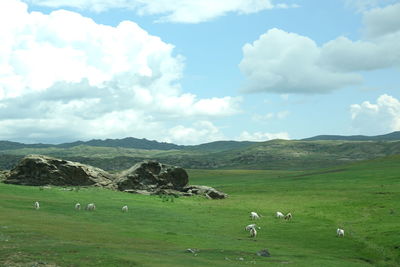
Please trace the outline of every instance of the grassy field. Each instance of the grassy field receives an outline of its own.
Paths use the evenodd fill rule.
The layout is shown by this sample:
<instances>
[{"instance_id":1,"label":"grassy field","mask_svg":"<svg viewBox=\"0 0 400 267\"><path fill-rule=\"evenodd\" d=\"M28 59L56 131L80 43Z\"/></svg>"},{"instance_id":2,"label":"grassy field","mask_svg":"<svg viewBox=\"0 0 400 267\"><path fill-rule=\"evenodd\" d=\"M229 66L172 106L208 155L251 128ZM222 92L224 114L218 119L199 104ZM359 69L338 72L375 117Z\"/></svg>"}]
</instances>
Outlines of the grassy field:
<instances>
[{"instance_id":1,"label":"grassy field","mask_svg":"<svg viewBox=\"0 0 400 267\"><path fill-rule=\"evenodd\" d=\"M234 266L239 265L286 266L400 266L400 155L328 169L308 171L224 170L189 170L191 184L210 185L229 194L229 198L224 200L209 200L199 197L181 197L168 202L156 196L143 196L92 188L83 188L78 191L67 191L57 187L41 190L36 187L17 186L0 184L0 266ZM250 238L244 227L250 222L249 211L256 211L263 217L257 222L261 227L256 238ZM93 212L73 210L76 202L83 204L95 202L98 209ZM292 212L293 220L288 222L273 217L277 210L284 212ZM266 247L272 257L257 257L256 252ZM339 227L345 229L345 238L338 238L335 231ZM33 201L40 201L42 207L38 210L33 210ZM121 206L129 205L129 213L121 213ZM185 251L189 248L200 250L196 254Z\"/></svg>"}]
</instances>

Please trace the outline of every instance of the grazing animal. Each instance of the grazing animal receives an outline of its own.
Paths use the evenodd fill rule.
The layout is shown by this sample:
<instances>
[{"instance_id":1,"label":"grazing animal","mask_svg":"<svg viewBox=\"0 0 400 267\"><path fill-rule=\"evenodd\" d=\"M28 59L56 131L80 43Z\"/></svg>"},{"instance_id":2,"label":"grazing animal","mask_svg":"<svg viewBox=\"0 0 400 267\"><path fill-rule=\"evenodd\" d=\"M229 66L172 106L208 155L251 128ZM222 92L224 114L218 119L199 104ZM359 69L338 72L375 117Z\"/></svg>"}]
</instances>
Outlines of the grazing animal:
<instances>
[{"instance_id":1,"label":"grazing animal","mask_svg":"<svg viewBox=\"0 0 400 267\"><path fill-rule=\"evenodd\" d=\"M122 207L122 212L128 212L128 206L126 205Z\"/></svg>"},{"instance_id":2,"label":"grazing animal","mask_svg":"<svg viewBox=\"0 0 400 267\"><path fill-rule=\"evenodd\" d=\"M252 212L251 211L250 216L252 220L259 219L260 219L260 217L256 212Z\"/></svg>"},{"instance_id":3,"label":"grazing animal","mask_svg":"<svg viewBox=\"0 0 400 267\"><path fill-rule=\"evenodd\" d=\"M95 204L93 203L91 203L86 206L86 210L90 211L94 211L96 208Z\"/></svg>"},{"instance_id":4,"label":"grazing animal","mask_svg":"<svg viewBox=\"0 0 400 267\"><path fill-rule=\"evenodd\" d=\"M257 227L257 225L255 224L250 224L246 226L245 229L247 231L249 231L253 228L261 229L261 227Z\"/></svg>"},{"instance_id":5,"label":"grazing animal","mask_svg":"<svg viewBox=\"0 0 400 267\"><path fill-rule=\"evenodd\" d=\"M37 200L34 204L34 207L37 211L40 207L40 205L38 201Z\"/></svg>"},{"instance_id":6,"label":"grazing animal","mask_svg":"<svg viewBox=\"0 0 400 267\"><path fill-rule=\"evenodd\" d=\"M251 228L250 231L250 236L252 237L256 237L257 233L256 229L255 228Z\"/></svg>"},{"instance_id":7,"label":"grazing animal","mask_svg":"<svg viewBox=\"0 0 400 267\"><path fill-rule=\"evenodd\" d=\"M340 237L340 236L344 237L344 230L339 228L337 230L337 236Z\"/></svg>"},{"instance_id":8,"label":"grazing animal","mask_svg":"<svg viewBox=\"0 0 400 267\"><path fill-rule=\"evenodd\" d=\"M293 214L289 213L283 218L286 220L291 220L292 219L292 215Z\"/></svg>"},{"instance_id":9,"label":"grazing animal","mask_svg":"<svg viewBox=\"0 0 400 267\"><path fill-rule=\"evenodd\" d=\"M80 210L81 208L81 207L80 203L76 203L75 206L75 207L76 210Z\"/></svg>"},{"instance_id":10,"label":"grazing animal","mask_svg":"<svg viewBox=\"0 0 400 267\"><path fill-rule=\"evenodd\" d=\"M276 217L279 218L284 218L284 214L282 212L278 211L276 213Z\"/></svg>"}]
</instances>

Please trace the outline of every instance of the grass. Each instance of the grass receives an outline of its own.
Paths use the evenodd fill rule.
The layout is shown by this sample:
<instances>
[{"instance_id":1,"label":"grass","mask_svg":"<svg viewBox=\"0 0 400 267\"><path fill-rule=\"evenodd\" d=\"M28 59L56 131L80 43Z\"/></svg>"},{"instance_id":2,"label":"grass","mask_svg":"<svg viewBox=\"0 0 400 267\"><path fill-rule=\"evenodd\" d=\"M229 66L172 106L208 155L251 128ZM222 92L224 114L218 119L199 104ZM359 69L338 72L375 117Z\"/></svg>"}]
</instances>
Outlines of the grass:
<instances>
[{"instance_id":1,"label":"grass","mask_svg":"<svg viewBox=\"0 0 400 267\"><path fill-rule=\"evenodd\" d=\"M400 224L400 155L381 159L353 164L335 168L309 171L223 170L189 170L191 184L202 184L212 186L229 194L229 198L224 200L210 200L200 197L180 197L171 202L155 196L135 195L96 188L82 188L78 191L68 191L58 187L41 190L37 187L31 187L0 184L0 266L31 266L40 262L52 266L237 266L246 265L287 266L400 266L400 236L398 231ZM251 222L249 218L249 211L257 211L263 217L257 222L261 227L255 239L250 238L244 227ZM97 210L93 212L73 210L76 201L84 205L91 202L96 203ZM293 220L289 222L273 218L274 212L292 212ZM256 252L266 247L272 256L268 258L257 256ZM345 238L336 237L337 227L345 228ZM41 201L41 210L33 210L33 201ZM123 205L129 205L129 213L120 212ZM185 252L189 248L200 250L196 254Z\"/></svg>"}]
</instances>

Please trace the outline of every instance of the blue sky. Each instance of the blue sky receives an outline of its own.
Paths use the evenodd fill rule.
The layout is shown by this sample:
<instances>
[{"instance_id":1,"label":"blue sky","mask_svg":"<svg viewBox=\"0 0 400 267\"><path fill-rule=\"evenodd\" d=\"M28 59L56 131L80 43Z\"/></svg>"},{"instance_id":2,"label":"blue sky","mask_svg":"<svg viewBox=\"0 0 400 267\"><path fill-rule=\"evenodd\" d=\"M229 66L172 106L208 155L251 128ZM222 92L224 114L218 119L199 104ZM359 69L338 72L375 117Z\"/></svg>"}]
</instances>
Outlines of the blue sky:
<instances>
[{"instance_id":1,"label":"blue sky","mask_svg":"<svg viewBox=\"0 0 400 267\"><path fill-rule=\"evenodd\" d=\"M179 0L3 0L0 4L0 133L0 139L33 143L37 142L56 143L80 140L133 137L184 144L196 144L220 140L243 140L264 141L276 138L297 139L323 134L351 135L355 134L374 135L400 130L400 18L400 0L333 0L319 1L283 0Z\"/></svg>"}]
</instances>

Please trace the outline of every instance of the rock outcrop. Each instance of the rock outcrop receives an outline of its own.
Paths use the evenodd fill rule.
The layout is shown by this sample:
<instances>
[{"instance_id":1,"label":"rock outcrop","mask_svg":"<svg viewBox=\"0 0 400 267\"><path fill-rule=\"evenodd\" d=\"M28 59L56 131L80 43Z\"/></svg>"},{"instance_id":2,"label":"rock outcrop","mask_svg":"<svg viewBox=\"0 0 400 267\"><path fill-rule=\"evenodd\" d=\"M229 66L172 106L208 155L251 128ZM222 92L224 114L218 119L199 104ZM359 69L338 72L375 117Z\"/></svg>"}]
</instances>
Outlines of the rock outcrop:
<instances>
[{"instance_id":1,"label":"rock outcrop","mask_svg":"<svg viewBox=\"0 0 400 267\"><path fill-rule=\"evenodd\" d=\"M115 188L114 182L114 176L105 171L104 170L80 163L68 161L40 155L28 155L19 162L16 167L12 169L4 182L10 184L28 185L39 186L45 185L68 186L99 186L109 188Z\"/></svg>"},{"instance_id":2,"label":"rock outcrop","mask_svg":"<svg viewBox=\"0 0 400 267\"><path fill-rule=\"evenodd\" d=\"M188 185L189 179L187 172L182 168L174 166L162 164L155 161L144 161L136 164L129 169L114 175L107 172L102 169L79 163L40 155L29 155L22 159L15 168L0 177L4 179L4 183L12 184L41 186L45 185L66 186L96 186L119 190L125 192L152 195L153 194L182 196L203 195L211 199L219 199L226 198L227 195L211 187L206 186Z\"/></svg>"},{"instance_id":3,"label":"rock outcrop","mask_svg":"<svg viewBox=\"0 0 400 267\"><path fill-rule=\"evenodd\" d=\"M187 186L182 190L187 193L186 195L192 194L193 195L203 195L211 199L222 199L227 197L228 195L213 188L208 186L194 185L189 185L191 186Z\"/></svg>"},{"instance_id":4,"label":"rock outcrop","mask_svg":"<svg viewBox=\"0 0 400 267\"><path fill-rule=\"evenodd\" d=\"M9 175L9 171L0 170L0 182L6 180Z\"/></svg>"},{"instance_id":5,"label":"rock outcrop","mask_svg":"<svg viewBox=\"0 0 400 267\"><path fill-rule=\"evenodd\" d=\"M154 161L145 161L136 164L131 168L120 173L117 177L115 182L119 190L123 191L132 189L139 190L155 191L158 189L169 189L180 190L187 185L189 180L187 172L182 168L164 164Z\"/></svg>"}]
</instances>

